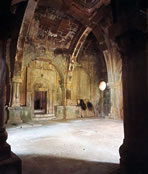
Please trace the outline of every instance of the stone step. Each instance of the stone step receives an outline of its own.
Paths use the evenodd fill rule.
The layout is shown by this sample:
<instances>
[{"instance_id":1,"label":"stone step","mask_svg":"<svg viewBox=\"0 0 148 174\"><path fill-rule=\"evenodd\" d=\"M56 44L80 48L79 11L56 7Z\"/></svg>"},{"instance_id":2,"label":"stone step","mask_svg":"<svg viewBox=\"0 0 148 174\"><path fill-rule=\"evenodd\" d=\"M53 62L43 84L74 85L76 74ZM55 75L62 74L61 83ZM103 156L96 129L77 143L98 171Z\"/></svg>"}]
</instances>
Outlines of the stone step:
<instances>
[{"instance_id":1,"label":"stone step","mask_svg":"<svg viewBox=\"0 0 148 174\"><path fill-rule=\"evenodd\" d=\"M49 117L54 117L54 114L35 114L34 117L36 118Z\"/></svg>"},{"instance_id":2,"label":"stone step","mask_svg":"<svg viewBox=\"0 0 148 174\"><path fill-rule=\"evenodd\" d=\"M31 119L34 121L48 120L52 120L56 119L56 118L54 114L35 114L33 118Z\"/></svg>"},{"instance_id":3,"label":"stone step","mask_svg":"<svg viewBox=\"0 0 148 174\"><path fill-rule=\"evenodd\" d=\"M46 120L44 121L51 120L55 120L57 118L54 116L52 117L32 117L32 120L35 121L43 121Z\"/></svg>"}]
</instances>

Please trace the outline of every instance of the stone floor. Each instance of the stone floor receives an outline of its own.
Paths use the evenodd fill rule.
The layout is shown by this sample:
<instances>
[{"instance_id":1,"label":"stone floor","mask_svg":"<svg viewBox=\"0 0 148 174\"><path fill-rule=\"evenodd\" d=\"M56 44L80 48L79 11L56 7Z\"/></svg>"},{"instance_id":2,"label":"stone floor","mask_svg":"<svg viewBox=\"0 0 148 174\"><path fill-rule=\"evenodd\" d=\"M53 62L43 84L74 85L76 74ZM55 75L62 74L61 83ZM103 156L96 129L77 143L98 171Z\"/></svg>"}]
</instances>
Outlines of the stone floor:
<instances>
[{"instance_id":1,"label":"stone floor","mask_svg":"<svg viewBox=\"0 0 148 174\"><path fill-rule=\"evenodd\" d=\"M40 122L32 124L24 124L7 128L8 134L8 143L12 146L12 151L18 155L22 159L23 165L23 174L109 174L116 173L119 166L119 148L122 143L123 137L123 125L122 121L118 120L99 119L95 118L96 119L84 119L65 121L60 121Z\"/></svg>"}]
</instances>

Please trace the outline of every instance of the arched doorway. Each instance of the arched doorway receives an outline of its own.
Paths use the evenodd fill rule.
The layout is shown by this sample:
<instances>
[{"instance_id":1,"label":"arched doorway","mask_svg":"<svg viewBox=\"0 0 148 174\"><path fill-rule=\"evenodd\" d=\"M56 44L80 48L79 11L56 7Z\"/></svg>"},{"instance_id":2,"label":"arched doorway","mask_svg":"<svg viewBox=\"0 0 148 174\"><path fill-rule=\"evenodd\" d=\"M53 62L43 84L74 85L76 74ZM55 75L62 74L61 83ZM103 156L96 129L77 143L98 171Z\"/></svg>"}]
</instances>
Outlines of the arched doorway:
<instances>
[{"instance_id":1,"label":"arched doorway","mask_svg":"<svg viewBox=\"0 0 148 174\"><path fill-rule=\"evenodd\" d=\"M34 60L36 61L31 61L27 67L26 73L24 73L24 78L26 81L24 79L23 83L24 83L23 86L27 85L26 86L26 91L24 91L26 94L26 100L27 106L29 106L31 108L32 112L32 117L34 117L34 115L41 114L45 116L46 115L54 114L54 107L61 104L63 100L63 92L60 85L60 78L59 74L56 69L54 65L53 65L49 62L41 60Z\"/></svg>"},{"instance_id":2,"label":"arched doorway","mask_svg":"<svg viewBox=\"0 0 148 174\"><path fill-rule=\"evenodd\" d=\"M46 114L47 110L47 91L34 91L34 113L36 114L40 113L38 114Z\"/></svg>"}]
</instances>

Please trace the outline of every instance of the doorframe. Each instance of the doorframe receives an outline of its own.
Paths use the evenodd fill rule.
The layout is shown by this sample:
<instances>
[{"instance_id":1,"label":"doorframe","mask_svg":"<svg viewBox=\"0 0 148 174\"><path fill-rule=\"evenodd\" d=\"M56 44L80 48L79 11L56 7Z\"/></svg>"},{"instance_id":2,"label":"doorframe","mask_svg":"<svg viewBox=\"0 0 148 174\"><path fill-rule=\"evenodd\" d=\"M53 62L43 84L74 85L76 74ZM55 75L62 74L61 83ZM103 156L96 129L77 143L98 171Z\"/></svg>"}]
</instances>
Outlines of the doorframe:
<instances>
[{"instance_id":1,"label":"doorframe","mask_svg":"<svg viewBox=\"0 0 148 174\"><path fill-rule=\"evenodd\" d=\"M35 110L34 106L35 100L35 92L45 92L46 104L45 109L45 113L42 114L48 114L48 90L44 88L45 89L40 88L42 89L38 88L38 90L34 90L33 92L32 99L32 108L34 116L35 114Z\"/></svg>"}]
</instances>

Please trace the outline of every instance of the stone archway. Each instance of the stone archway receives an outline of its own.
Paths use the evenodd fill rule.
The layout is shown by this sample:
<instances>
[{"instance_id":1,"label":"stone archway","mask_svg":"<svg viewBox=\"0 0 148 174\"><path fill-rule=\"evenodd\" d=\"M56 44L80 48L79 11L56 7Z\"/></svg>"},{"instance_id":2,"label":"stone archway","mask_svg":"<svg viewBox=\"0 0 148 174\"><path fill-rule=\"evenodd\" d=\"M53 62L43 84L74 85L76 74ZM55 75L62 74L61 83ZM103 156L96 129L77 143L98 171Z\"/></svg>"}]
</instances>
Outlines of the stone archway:
<instances>
[{"instance_id":1,"label":"stone archway","mask_svg":"<svg viewBox=\"0 0 148 174\"><path fill-rule=\"evenodd\" d=\"M26 77L27 81L24 81L24 85L26 85L26 104L31 108L32 112L32 113L36 113L35 110L36 110L35 105L36 105L38 111L40 110L41 113L48 114L54 114L54 107L58 105L61 105L63 100L63 90L61 89L60 80L61 82L59 74L56 69L54 65L53 65L49 62L41 60L34 60L36 61L31 61L27 67L27 70Z\"/></svg>"},{"instance_id":2,"label":"stone archway","mask_svg":"<svg viewBox=\"0 0 148 174\"><path fill-rule=\"evenodd\" d=\"M122 60L121 55L119 51L118 45L112 40L110 38L107 29L101 23L95 27L97 28L94 28L93 32L98 42L100 49L102 52L103 53L106 66L107 70L107 87L110 92L110 96L111 110L109 116L110 118L117 119L123 119L123 98L122 79ZM109 19L103 19L107 21L106 23L110 22L109 21Z\"/></svg>"}]
</instances>

